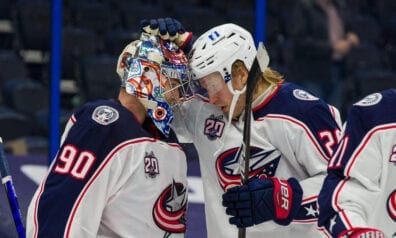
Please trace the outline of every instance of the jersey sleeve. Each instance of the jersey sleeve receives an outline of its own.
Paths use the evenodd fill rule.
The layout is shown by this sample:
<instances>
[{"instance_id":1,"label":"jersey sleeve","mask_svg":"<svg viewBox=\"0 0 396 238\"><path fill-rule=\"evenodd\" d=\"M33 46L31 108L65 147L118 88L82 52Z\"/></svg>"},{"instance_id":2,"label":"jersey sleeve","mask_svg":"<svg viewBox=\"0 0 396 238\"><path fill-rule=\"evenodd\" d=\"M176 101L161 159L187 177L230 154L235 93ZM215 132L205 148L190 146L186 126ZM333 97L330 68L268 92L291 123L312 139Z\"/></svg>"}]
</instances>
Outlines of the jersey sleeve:
<instances>
[{"instance_id":1,"label":"jersey sleeve","mask_svg":"<svg viewBox=\"0 0 396 238\"><path fill-rule=\"evenodd\" d=\"M119 125L118 111L106 105L94 104L83 107L76 111L69 121L63 134L62 143L57 154L49 168L48 173L41 183L30 204L29 209L27 230L31 237L59 237L61 233L67 237L96 237L98 228L100 224L103 210L114 191L112 190L120 181L120 171L125 167L119 161L122 146L126 136L122 131L126 128ZM113 112L114 117L109 117L115 123L103 124L96 123L92 118L96 109L104 107Z\"/></svg>"},{"instance_id":2,"label":"jersey sleeve","mask_svg":"<svg viewBox=\"0 0 396 238\"><path fill-rule=\"evenodd\" d=\"M382 159L381 144L384 140L381 127L373 127L368 123L370 119L362 114L359 107L352 107L349 113L345 129L344 128L342 139L328 165L328 174L323 185L319 198L320 213L318 225L325 228L331 235L335 237L343 231L359 227L369 227L367 222L371 214L374 204L376 204L384 182L382 178L384 171Z\"/></svg>"},{"instance_id":3,"label":"jersey sleeve","mask_svg":"<svg viewBox=\"0 0 396 238\"><path fill-rule=\"evenodd\" d=\"M296 163L289 167L291 170L296 169L289 174L298 178L303 188L304 192L303 200L317 196L319 192L322 183L326 174L327 164L338 141L340 130L338 123L322 103L305 112L308 116L304 117L296 117L285 115L267 115L271 122L270 128L281 128L282 132L276 133L276 130L272 130L274 141L275 146L280 149L282 153L292 163Z\"/></svg>"},{"instance_id":4,"label":"jersey sleeve","mask_svg":"<svg viewBox=\"0 0 396 238\"><path fill-rule=\"evenodd\" d=\"M285 171L277 171L277 176L286 177L295 177L299 182L303 190L303 196L300 210L294 220L296 222L317 222L319 212L317 204L317 199L324 180L326 176L327 166L328 162L339 139L340 133L339 125L328 109L327 105L322 103L307 109L304 113L304 116L296 116L284 114L268 114L263 121L267 120L267 125L271 132L273 140L271 143L281 151L287 164Z\"/></svg>"}]
</instances>

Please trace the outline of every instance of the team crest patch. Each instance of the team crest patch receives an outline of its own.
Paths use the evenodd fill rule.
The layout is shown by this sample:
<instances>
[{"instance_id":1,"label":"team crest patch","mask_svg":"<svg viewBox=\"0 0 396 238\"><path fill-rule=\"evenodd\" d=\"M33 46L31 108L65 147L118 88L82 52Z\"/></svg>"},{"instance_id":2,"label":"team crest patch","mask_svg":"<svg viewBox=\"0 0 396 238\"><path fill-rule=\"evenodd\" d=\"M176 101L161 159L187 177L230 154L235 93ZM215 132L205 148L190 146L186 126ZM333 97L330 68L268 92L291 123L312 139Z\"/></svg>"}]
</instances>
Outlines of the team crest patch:
<instances>
[{"instance_id":1,"label":"team crest patch","mask_svg":"<svg viewBox=\"0 0 396 238\"><path fill-rule=\"evenodd\" d=\"M358 102L353 105L362 106L371 106L376 104L380 102L382 98L382 95L379 93L374 93L367 96Z\"/></svg>"},{"instance_id":2,"label":"team crest patch","mask_svg":"<svg viewBox=\"0 0 396 238\"><path fill-rule=\"evenodd\" d=\"M223 115L217 116L216 116L212 114L210 117L205 120L205 122L204 135L205 135L211 140L216 140L214 139L219 138L222 136L224 128L225 128L225 123L223 120Z\"/></svg>"},{"instance_id":3,"label":"team crest patch","mask_svg":"<svg viewBox=\"0 0 396 238\"><path fill-rule=\"evenodd\" d=\"M112 123L117 120L118 120L119 116L119 114L117 110L111 107L107 106L100 106L96 108L95 109L92 115L92 119L98 123L104 125L108 125Z\"/></svg>"},{"instance_id":4,"label":"team crest patch","mask_svg":"<svg viewBox=\"0 0 396 238\"><path fill-rule=\"evenodd\" d=\"M155 178L159 173L159 169L158 160L152 151L149 153L146 152L146 153L144 158L145 172L150 178Z\"/></svg>"},{"instance_id":5,"label":"team crest patch","mask_svg":"<svg viewBox=\"0 0 396 238\"><path fill-rule=\"evenodd\" d=\"M293 95L298 99L308 101L312 101L319 100L319 98L314 96L311 94L303 90L299 89L295 89L294 91L293 89Z\"/></svg>"}]
</instances>

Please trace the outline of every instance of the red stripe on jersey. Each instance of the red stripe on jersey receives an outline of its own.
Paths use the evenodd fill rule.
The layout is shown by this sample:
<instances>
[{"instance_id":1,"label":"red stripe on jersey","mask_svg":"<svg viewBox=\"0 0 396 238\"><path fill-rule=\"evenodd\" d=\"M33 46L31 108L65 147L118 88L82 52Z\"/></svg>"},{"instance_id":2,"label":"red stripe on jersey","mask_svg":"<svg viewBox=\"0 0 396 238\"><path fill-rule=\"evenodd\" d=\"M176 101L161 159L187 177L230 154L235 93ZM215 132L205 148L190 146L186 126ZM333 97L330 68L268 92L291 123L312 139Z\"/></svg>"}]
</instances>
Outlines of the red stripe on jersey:
<instances>
[{"instance_id":1,"label":"red stripe on jersey","mask_svg":"<svg viewBox=\"0 0 396 238\"><path fill-rule=\"evenodd\" d=\"M83 198L92 184L101 173L117 152L118 152L125 147L131 145L131 144L135 144L143 142L154 142L158 140L151 138L140 138L138 139L130 140L123 143L114 148L104 160L101 165L96 171L94 175L92 177L87 183L77 199L75 205L72 210L68 220L66 224L66 237L69 237L72 224L72 220L73 221L79 206Z\"/></svg>"},{"instance_id":2,"label":"red stripe on jersey","mask_svg":"<svg viewBox=\"0 0 396 238\"><path fill-rule=\"evenodd\" d=\"M366 146L367 144L370 140L373 135L378 132L391 129L396 129L396 124L390 124L386 125L382 125L374 128L370 131L367 134L363 140L363 141L360 146L356 149L352 156L351 155L352 160L349 161L346 166L346 171L345 175L348 176L350 176L350 172L357 158Z\"/></svg>"},{"instance_id":3,"label":"red stripe on jersey","mask_svg":"<svg viewBox=\"0 0 396 238\"><path fill-rule=\"evenodd\" d=\"M278 119L285 120L297 125L302 128L306 133L314 146L319 153L326 162L330 159L324 152L321 148L314 136L306 125L300 121L294 118L282 115L269 114L262 118L259 118L258 121L260 120L269 119Z\"/></svg>"},{"instance_id":4,"label":"red stripe on jersey","mask_svg":"<svg viewBox=\"0 0 396 238\"><path fill-rule=\"evenodd\" d=\"M346 178L340 182L340 184L336 187L335 191L335 195L333 201L332 200L333 207L337 209L336 210L340 212L340 217L344 222L346 226L348 229L352 228L352 225L342 208L338 202L339 200L339 196L343 188L350 178L350 174L357 159L360 154L364 149L374 134L378 132L396 128L396 124L386 124L388 125L383 125L376 127L369 131L363 139L359 146L352 155L350 161L346 164L345 169L345 173Z\"/></svg>"}]
</instances>

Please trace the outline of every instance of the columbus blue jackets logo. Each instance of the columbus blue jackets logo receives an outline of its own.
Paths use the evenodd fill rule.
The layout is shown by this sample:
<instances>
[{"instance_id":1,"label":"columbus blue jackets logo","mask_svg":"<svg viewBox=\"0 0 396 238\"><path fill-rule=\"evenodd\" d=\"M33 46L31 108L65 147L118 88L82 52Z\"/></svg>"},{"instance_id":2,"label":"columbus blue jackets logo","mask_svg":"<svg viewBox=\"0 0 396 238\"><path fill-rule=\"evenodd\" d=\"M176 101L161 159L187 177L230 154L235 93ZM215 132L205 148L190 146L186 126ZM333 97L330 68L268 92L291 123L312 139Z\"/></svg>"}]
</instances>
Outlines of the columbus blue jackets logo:
<instances>
[{"instance_id":1,"label":"columbus blue jackets logo","mask_svg":"<svg viewBox=\"0 0 396 238\"><path fill-rule=\"evenodd\" d=\"M216 161L216 168L218 179L220 185L224 191L231 186L240 185L241 178L240 173L239 159L241 156L241 148L233 148L226 151L219 155ZM275 150L265 151L263 149L256 147L251 147L250 156L249 178L254 176L263 177L271 177L275 174L280 158L279 152Z\"/></svg>"},{"instance_id":2,"label":"columbus blue jackets logo","mask_svg":"<svg viewBox=\"0 0 396 238\"><path fill-rule=\"evenodd\" d=\"M319 98L314 96L311 94L303 90L299 89L295 89L294 91L293 89L293 95L298 99L308 101L314 101L319 100Z\"/></svg>"},{"instance_id":3,"label":"columbus blue jackets logo","mask_svg":"<svg viewBox=\"0 0 396 238\"><path fill-rule=\"evenodd\" d=\"M396 222L396 190L394 190L390 195L388 199L387 205L387 209L390 217Z\"/></svg>"},{"instance_id":4,"label":"columbus blue jackets logo","mask_svg":"<svg viewBox=\"0 0 396 238\"><path fill-rule=\"evenodd\" d=\"M169 186L164 189L155 203L153 209L153 218L158 227L165 231L164 237L169 237L171 233L182 233L186 231L186 219L187 197L187 189L182 183L178 183L174 181Z\"/></svg>"},{"instance_id":5,"label":"columbus blue jackets logo","mask_svg":"<svg viewBox=\"0 0 396 238\"><path fill-rule=\"evenodd\" d=\"M223 115L218 116L212 115L210 117L205 120L204 134L211 140L216 140L214 139L219 138L222 136L225 125L225 123L223 119Z\"/></svg>"},{"instance_id":6,"label":"columbus blue jackets logo","mask_svg":"<svg viewBox=\"0 0 396 238\"><path fill-rule=\"evenodd\" d=\"M371 106L376 104L381 101L382 97L383 96L379 93L375 93L367 96L358 102L353 105L362 106Z\"/></svg>"},{"instance_id":7,"label":"columbus blue jackets logo","mask_svg":"<svg viewBox=\"0 0 396 238\"><path fill-rule=\"evenodd\" d=\"M112 123L117 120L118 120L119 116L119 114L117 110L109 106L100 106L96 108L95 109L92 115L92 119L98 123L104 125L108 125Z\"/></svg>"}]
</instances>

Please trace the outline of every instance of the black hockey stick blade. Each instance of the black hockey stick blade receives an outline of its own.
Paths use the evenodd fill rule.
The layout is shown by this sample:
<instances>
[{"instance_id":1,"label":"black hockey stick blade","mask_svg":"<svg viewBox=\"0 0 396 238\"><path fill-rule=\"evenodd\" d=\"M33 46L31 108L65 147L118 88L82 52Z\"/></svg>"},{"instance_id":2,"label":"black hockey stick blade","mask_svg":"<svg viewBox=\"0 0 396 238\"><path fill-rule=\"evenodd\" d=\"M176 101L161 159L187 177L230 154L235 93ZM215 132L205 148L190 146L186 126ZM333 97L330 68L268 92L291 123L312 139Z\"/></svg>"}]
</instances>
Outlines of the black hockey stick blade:
<instances>
[{"instance_id":1,"label":"black hockey stick blade","mask_svg":"<svg viewBox=\"0 0 396 238\"><path fill-rule=\"evenodd\" d=\"M18 235L19 238L25 238L26 236L19 205L17 197L10 172L9 169L8 163L6 159L4 150L3 141L1 137L0 138L0 171L2 182L4 186L12 214Z\"/></svg>"},{"instance_id":2,"label":"black hockey stick blade","mask_svg":"<svg viewBox=\"0 0 396 238\"><path fill-rule=\"evenodd\" d=\"M244 125L242 151L242 158L240 161L240 165L241 183L246 184L249 177L249 169L250 147L251 116L253 93L259 79L264 71L268 67L269 61L269 57L267 52L262 42L260 42L258 46L257 54L255 58L254 62L249 72L247 81L246 90L245 120ZM246 238L246 228L238 228L238 238Z\"/></svg>"}]
</instances>

